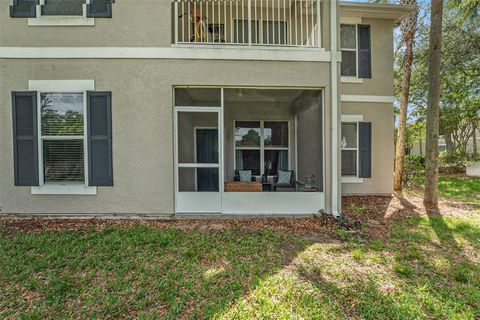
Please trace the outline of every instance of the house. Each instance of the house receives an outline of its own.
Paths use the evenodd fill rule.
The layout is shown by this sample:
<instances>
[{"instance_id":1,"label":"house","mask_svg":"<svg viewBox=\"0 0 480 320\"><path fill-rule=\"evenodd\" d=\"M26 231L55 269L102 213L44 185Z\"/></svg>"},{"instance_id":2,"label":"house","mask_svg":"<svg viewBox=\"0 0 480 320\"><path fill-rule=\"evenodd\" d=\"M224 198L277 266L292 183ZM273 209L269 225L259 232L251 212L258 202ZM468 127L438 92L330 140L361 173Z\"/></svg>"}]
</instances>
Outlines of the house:
<instances>
[{"instance_id":1,"label":"house","mask_svg":"<svg viewBox=\"0 0 480 320\"><path fill-rule=\"evenodd\" d=\"M341 196L347 194L390 194L392 190L394 117L393 112L393 28L414 9L409 6L315 0L68 0L0 0L0 181L2 214L96 215L121 214L151 216L181 214L309 214L324 210L335 215L341 213Z\"/></svg>"},{"instance_id":2,"label":"house","mask_svg":"<svg viewBox=\"0 0 480 320\"><path fill-rule=\"evenodd\" d=\"M473 154L475 151L475 145L474 141L476 141L476 145L479 146L480 144L480 129L477 128L472 136L466 141L465 150L468 154ZM426 147L425 137L421 137L424 139L419 139L413 143L413 145L410 150L410 154L424 156ZM447 149L447 143L445 137L441 135L438 142L438 148L439 152L446 151ZM480 149L479 151L477 147L477 154L480 154Z\"/></svg>"}]
</instances>

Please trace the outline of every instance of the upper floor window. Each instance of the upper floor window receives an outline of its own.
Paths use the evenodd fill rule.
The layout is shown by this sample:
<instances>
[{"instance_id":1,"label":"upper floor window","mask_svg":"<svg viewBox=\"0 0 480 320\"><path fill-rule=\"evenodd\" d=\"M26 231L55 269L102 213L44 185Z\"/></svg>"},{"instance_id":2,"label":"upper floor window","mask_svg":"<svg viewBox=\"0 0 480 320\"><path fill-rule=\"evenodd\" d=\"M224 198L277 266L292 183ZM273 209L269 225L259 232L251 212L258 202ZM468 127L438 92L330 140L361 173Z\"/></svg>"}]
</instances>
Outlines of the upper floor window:
<instances>
[{"instance_id":1,"label":"upper floor window","mask_svg":"<svg viewBox=\"0 0 480 320\"><path fill-rule=\"evenodd\" d=\"M371 70L371 44L370 25L353 24L341 24L340 35L340 47L342 56L341 73L341 77L367 78L371 78L372 71Z\"/></svg>"},{"instance_id":2,"label":"upper floor window","mask_svg":"<svg viewBox=\"0 0 480 320\"><path fill-rule=\"evenodd\" d=\"M29 18L28 22L30 26L80 26L84 25L89 26L94 26L94 18L112 18L112 4L115 0L13 0L13 4L10 7L10 16L13 18Z\"/></svg>"},{"instance_id":3,"label":"upper floor window","mask_svg":"<svg viewBox=\"0 0 480 320\"><path fill-rule=\"evenodd\" d=\"M352 25L342 24L341 27L341 45L340 43L342 57L341 74L342 76L346 76L357 77L357 54L358 50L357 45L357 25Z\"/></svg>"},{"instance_id":4,"label":"upper floor window","mask_svg":"<svg viewBox=\"0 0 480 320\"><path fill-rule=\"evenodd\" d=\"M64 16L82 16L84 13L84 4L86 4L86 0L43 0L43 4L41 4L41 15Z\"/></svg>"}]
</instances>

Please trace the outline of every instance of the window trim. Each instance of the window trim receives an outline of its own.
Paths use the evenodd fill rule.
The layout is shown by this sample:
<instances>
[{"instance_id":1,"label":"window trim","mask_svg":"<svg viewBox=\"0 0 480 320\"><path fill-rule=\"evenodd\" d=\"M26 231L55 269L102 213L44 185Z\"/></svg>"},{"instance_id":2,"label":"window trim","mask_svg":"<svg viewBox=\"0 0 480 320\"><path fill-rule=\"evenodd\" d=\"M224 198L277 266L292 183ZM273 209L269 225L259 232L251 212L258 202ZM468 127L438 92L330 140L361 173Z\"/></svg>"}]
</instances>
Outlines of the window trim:
<instances>
[{"instance_id":1,"label":"window trim","mask_svg":"<svg viewBox=\"0 0 480 320\"><path fill-rule=\"evenodd\" d=\"M88 147L87 107L87 91L91 91L95 90L95 85L94 80L29 80L29 90L38 92L37 97L37 119L38 141L38 163L39 183L39 187L31 187L31 194L56 194L97 195L97 188L88 185ZM72 182L54 183L45 183L43 169L43 137L41 133L41 105L40 101L42 92L54 93L71 92L83 92L84 128L83 142L84 148L84 172L85 178L83 183ZM68 139L73 139L71 135Z\"/></svg>"},{"instance_id":2,"label":"window trim","mask_svg":"<svg viewBox=\"0 0 480 320\"><path fill-rule=\"evenodd\" d=\"M269 150L288 151L288 170L292 170L291 161L291 137L291 120L249 120L240 119L236 120L233 120L233 164L234 170L237 170L236 165L236 150L258 150L260 153L260 175L251 175L257 178L261 178L264 173L265 169L265 151ZM260 122L260 147L236 147L235 134L236 122ZM288 131L288 147L265 147L264 142L264 122L282 122L287 123ZM276 175L268 175L268 178L276 177Z\"/></svg>"},{"instance_id":3,"label":"window trim","mask_svg":"<svg viewBox=\"0 0 480 320\"><path fill-rule=\"evenodd\" d=\"M355 76L347 76L341 75L341 82L348 83L363 83L363 78L358 78L359 72L359 56L358 29L358 23L346 22L345 23L341 23L340 28L340 33L341 31L341 26L344 25L355 26L355 49L349 48L344 48L340 47L340 52L342 53L344 51L355 52L356 63L355 72ZM340 44L341 46L341 42L340 40Z\"/></svg>"},{"instance_id":4,"label":"window trim","mask_svg":"<svg viewBox=\"0 0 480 320\"><path fill-rule=\"evenodd\" d=\"M36 5L36 18L28 18L28 25L31 26L95 26L95 19L87 16L87 4L90 4L90 0L86 0L83 6L83 12L82 16L78 15L60 15L56 16L50 15L42 15L41 11L42 7L45 3L45 0L39 0L39 4Z\"/></svg>"},{"instance_id":5,"label":"window trim","mask_svg":"<svg viewBox=\"0 0 480 320\"><path fill-rule=\"evenodd\" d=\"M340 148L340 155L343 150L351 150L356 149L357 153L356 161L357 161L356 171L356 175L352 176L353 175L341 175L341 182L344 183L364 183L363 178L359 178L358 176L359 172L359 123L363 121L363 115L342 115L341 118L341 124L346 123L355 123L357 127L357 147L355 148ZM341 167L340 169L340 175L341 173Z\"/></svg>"}]
</instances>

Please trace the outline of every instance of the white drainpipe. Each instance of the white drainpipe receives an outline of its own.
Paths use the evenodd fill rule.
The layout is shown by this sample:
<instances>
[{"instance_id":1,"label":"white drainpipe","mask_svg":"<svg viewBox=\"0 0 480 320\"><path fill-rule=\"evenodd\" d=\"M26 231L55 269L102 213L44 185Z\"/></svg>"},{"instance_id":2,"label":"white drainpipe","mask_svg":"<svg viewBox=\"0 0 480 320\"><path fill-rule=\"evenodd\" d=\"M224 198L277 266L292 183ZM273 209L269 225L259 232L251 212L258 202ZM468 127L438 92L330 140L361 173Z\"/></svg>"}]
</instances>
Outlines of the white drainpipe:
<instances>
[{"instance_id":1,"label":"white drainpipe","mask_svg":"<svg viewBox=\"0 0 480 320\"><path fill-rule=\"evenodd\" d=\"M331 24L330 28L331 32L330 38L331 64L331 135L332 139L331 144L331 180L332 184L331 195L331 211L333 216L338 217L341 211L341 205L338 200L339 198L339 179L338 156L339 145L338 136L338 73L337 75L338 70L337 39L337 0L332 0L330 6L330 20Z\"/></svg>"}]
</instances>

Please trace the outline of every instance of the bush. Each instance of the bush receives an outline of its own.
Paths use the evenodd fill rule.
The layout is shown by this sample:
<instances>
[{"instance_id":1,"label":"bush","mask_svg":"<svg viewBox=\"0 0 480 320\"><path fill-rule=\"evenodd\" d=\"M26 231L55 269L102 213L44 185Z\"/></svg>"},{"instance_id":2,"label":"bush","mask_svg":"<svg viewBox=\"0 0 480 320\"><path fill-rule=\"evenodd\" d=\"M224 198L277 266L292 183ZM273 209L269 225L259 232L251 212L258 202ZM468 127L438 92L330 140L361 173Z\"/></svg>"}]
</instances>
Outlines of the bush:
<instances>
[{"instance_id":1,"label":"bush","mask_svg":"<svg viewBox=\"0 0 480 320\"><path fill-rule=\"evenodd\" d=\"M469 157L465 154L460 152L454 152L442 151L439 155L439 172L444 173L450 174L455 173L465 173L465 164Z\"/></svg>"},{"instance_id":2,"label":"bush","mask_svg":"<svg viewBox=\"0 0 480 320\"><path fill-rule=\"evenodd\" d=\"M415 155L406 155L404 162L404 167L402 180L404 185L420 184L425 173L425 159L423 156Z\"/></svg>"}]
</instances>

